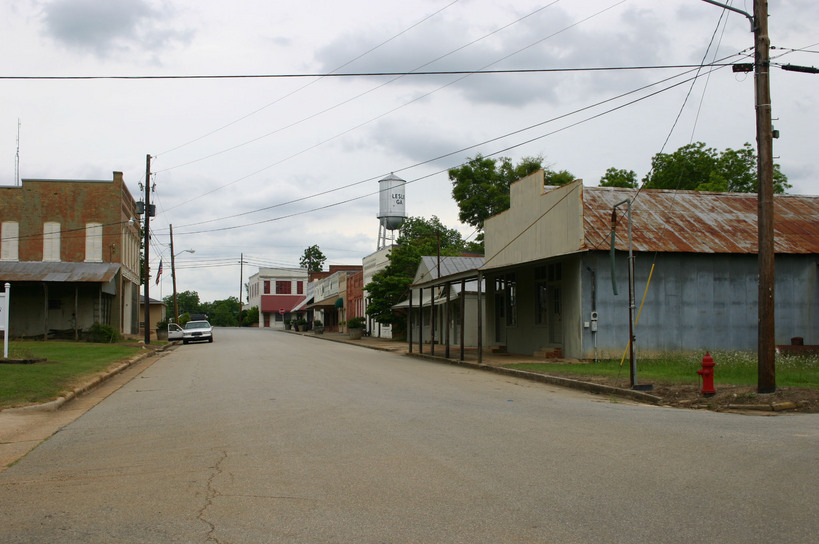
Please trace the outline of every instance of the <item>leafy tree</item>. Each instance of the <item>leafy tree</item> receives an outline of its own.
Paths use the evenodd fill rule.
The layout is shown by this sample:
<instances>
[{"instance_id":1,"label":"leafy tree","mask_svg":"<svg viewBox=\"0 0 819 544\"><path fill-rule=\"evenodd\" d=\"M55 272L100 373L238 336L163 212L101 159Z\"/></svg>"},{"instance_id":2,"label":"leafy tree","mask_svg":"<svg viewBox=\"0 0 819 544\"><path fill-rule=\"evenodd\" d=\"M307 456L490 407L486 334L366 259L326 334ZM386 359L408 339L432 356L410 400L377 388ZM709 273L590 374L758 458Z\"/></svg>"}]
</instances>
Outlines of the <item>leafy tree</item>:
<instances>
[{"instance_id":1,"label":"leafy tree","mask_svg":"<svg viewBox=\"0 0 819 544\"><path fill-rule=\"evenodd\" d=\"M600 181L600 186L605 187L613 187L634 188L638 188L637 176L634 170L616 169L612 167L608 169Z\"/></svg>"},{"instance_id":2,"label":"leafy tree","mask_svg":"<svg viewBox=\"0 0 819 544\"><path fill-rule=\"evenodd\" d=\"M209 303L202 304L202 313L207 313L209 322L214 326L233 327L238 326L239 304L239 300L235 295L224 300L219 300Z\"/></svg>"},{"instance_id":3,"label":"leafy tree","mask_svg":"<svg viewBox=\"0 0 819 544\"><path fill-rule=\"evenodd\" d=\"M499 158L500 165L496 159L484 157L479 154L475 157L468 159L467 163L457 168L450 169L448 173L453 185L452 194L459 207L459 220L482 231L485 220L509 208L509 187L511 183L542 169L542 157L526 157L514 166L509 158Z\"/></svg>"},{"instance_id":4,"label":"leafy tree","mask_svg":"<svg viewBox=\"0 0 819 544\"><path fill-rule=\"evenodd\" d=\"M545 171L544 182L545 186L561 186L573 182L576 178L571 172L564 170L558 171L556 172L548 169Z\"/></svg>"},{"instance_id":5,"label":"leafy tree","mask_svg":"<svg viewBox=\"0 0 819 544\"><path fill-rule=\"evenodd\" d=\"M299 262L301 267L306 269L310 272L318 272L322 271L326 258L320 250L318 245L312 245L304 250L304 253Z\"/></svg>"},{"instance_id":6,"label":"leafy tree","mask_svg":"<svg viewBox=\"0 0 819 544\"><path fill-rule=\"evenodd\" d=\"M643 180L645 187L662 189L724 191L735 192L757 192L757 156L751 144L747 143L739 150L727 148L722 153L713 148L707 148L702 141L681 147L672 154L658 153L652 159L652 170ZM778 164L774 164L774 192L781 194L791 187Z\"/></svg>"},{"instance_id":7,"label":"leafy tree","mask_svg":"<svg viewBox=\"0 0 819 544\"><path fill-rule=\"evenodd\" d=\"M423 255L437 255L439 239L441 255L457 255L463 251L464 243L457 230L445 227L435 215L429 220L418 217L407 218L399 229L399 236L389 256L390 262L386 268L374 275L372 281L364 287L371 297L366 312L379 322L393 325L395 334L400 337L406 329L406 317L393 311L392 306L405 299Z\"/></svg>"},{"instance_id":8,"label":"leafy tree","mask_svg":"<svg viewBox=\"0 0 819 544\"><path fill-rule=\"evenodd\" d=\"M202 313L207 313L202 310L199 296L196 291L177 292L177 303L180 316L185 313L191 314ZM166 306L166 318L169 320L173 318L174 308L173 295L168 295L162 299Z\"/></svg>"},{"instance_id":9,"label":"leafy tree","mask_svg":"<svg viewBox=\"0 0 819 544\"><path fill-rule=\"evenodd\" d=\"M259 323L259 310L258 306L254 306L250 308L242 310L242 326L249 327Z\"/></svg>"}]
</instances>

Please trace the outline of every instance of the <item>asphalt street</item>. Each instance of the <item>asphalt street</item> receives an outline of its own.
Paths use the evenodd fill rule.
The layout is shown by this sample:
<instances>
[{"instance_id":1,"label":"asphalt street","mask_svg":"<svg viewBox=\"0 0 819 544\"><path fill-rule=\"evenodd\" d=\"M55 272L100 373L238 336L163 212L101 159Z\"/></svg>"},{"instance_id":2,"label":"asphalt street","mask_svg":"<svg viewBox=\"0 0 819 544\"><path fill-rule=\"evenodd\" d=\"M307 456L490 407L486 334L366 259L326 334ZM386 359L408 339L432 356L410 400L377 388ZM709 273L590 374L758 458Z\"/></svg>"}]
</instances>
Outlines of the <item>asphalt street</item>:
<instances>
[{"instance_id":1,"label":"asphalt street","mask_svg":"<svg viewBox=\"0 0 819 544\"><path fill-rule=\"evenodd\" d=\"M819 536L819 415L749 416L646 406L449 365L299 336L254 329L216 329L215 342L177 347L0 474L0 543L195 542L241 543L598 542L815 542Z\"/></svg>"}]
</instances>

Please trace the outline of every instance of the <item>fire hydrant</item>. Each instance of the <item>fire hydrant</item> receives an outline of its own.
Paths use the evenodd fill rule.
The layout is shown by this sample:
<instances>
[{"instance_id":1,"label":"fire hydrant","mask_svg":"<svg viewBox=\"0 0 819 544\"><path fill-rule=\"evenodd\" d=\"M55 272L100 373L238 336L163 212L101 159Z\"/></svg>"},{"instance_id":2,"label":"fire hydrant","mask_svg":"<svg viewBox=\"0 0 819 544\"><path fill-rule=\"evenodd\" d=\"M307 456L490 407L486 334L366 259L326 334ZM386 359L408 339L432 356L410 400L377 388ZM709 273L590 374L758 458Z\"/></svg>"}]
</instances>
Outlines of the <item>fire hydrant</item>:
<instances>
[{"instance_id":1,"label":"fire hydrant","mask_svg":"<svg viewBox=\"0 0 819 544\"><path fill-rule=\"evenodd\" d=\"M702 368L696 372L702 377L703 384L702 389L703 396L712 396L716 394L714 386L714 368L715 364L711 355L707 352L704 357L701 364Z\"/></svg>"}]
</instances>

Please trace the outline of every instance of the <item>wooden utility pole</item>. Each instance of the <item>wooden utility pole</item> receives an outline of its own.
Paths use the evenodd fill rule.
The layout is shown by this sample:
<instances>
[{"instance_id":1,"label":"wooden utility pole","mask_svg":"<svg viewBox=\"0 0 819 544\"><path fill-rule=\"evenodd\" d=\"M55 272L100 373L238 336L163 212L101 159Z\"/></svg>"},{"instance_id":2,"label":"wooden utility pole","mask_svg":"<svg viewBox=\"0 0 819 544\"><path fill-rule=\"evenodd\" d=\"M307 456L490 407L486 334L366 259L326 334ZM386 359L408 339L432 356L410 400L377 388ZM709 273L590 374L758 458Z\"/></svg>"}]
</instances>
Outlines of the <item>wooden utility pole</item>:
<instances>
[{"instance_id":1,"label":"wooden utility pole","mask_svg":"<svg viewBox=\"0 0 819 544\"><path fill-rule=\"evenodd\" d=\"M755 67L755 91L758 167L758 229L759 245L758 249L759 269L758 336L758 393L772 393L776 391L775 370L775 325L774 290L775 284L774 247L773 157L771 97L769 72L770 68L768 25L768 0L754 0Z\"/></svg>"},{"instance_id":2,"label":"wooden utility pole","mask_svg":"<svg viewBox=\"0 0 819 544\"><path fill-rule=\"evenodd\" d=\"M178 309L177 290L175 274L175 259L173 239L173 233L172 224L169 225L170 235L170 241L171 263L171 271L173 291L174 317L174 323L178 325Z\"/></svg>"},{"instance_id":3,"label":"wooden utility pole","mask_svg":"<svg viewBox=\"0 0 819 544\"><path fill-rule=\"evenodd\" d=\"M758 273L759 277L758 300L758 393L772 393L776 391L775 370L775 311L774 222L775 218L773 196L773 139L770 82L770 40L768 34L768 0L755 0L753 16L732 6L713 0L703 1L743 15L750 20L755 39L755 100L756 116L758 196Z\"/></svg>"},{"instance_id":4,"label":"wooden utility pole","mask_svg":"<svg viewBox=\"0 0 819 544\"><path fill-rule=\"evenodd\" d=\"M150 280L149 273L150 269L149 262L150 238L150 177L151 157L148 153L146 157L145 191L144 204L144 215L145 219L144 226L144 264L143 268L144 286L144 340L145 344L150 344L150 307L149 288Z\"/></svg>"},{"instance_id":5,"label":"wooden utility pole","mask_svg":"<svg viewBox=\"0 0 819 544\"><path fill-rule=\"evenodd\" d=\"M240 280L239 303L239 312L237 317L238 319L238 324L240 328L242 325L242 310L243 302L242 304L243 288L243 253L240 253Z\"/></svg>"}]
</instances>

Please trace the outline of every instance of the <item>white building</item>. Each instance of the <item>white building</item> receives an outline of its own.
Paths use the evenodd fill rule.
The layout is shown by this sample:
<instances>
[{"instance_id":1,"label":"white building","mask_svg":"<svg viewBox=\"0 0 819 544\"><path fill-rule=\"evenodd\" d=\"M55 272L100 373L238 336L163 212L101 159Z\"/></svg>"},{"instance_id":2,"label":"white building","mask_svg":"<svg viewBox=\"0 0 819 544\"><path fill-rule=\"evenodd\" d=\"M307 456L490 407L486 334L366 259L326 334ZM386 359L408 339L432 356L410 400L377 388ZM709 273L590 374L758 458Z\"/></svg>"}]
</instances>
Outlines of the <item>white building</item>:
<instances>
[{"instance_id":1,"label":"white building","mask_svg":"<svg viewBox=\"0 0 819 544\"><path fill-rule=\"evenodd\" d=\"M284 319L295 318L300 311L306 298L308 277L307 270L302 268L260 268L258 273L251 276L248 283L249 297L249 305L258 307L260 312L259 323L259 328L284 328Z\"/></svg>"}]
</instances>

